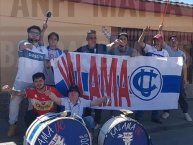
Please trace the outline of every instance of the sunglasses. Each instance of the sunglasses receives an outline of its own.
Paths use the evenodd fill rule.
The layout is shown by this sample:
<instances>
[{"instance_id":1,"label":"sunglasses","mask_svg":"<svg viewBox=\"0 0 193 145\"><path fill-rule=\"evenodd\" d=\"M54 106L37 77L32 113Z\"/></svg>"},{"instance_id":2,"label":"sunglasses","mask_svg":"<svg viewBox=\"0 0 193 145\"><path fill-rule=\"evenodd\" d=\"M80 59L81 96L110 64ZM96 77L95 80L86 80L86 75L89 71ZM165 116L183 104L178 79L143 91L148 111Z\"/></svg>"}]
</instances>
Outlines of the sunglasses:
<instances>
[{"instance_id":1,"label":"sunglasses","mask_svg":"<svg viewBox=\"0 0 193 145\"><path fill-rule=\"evenodd\" d=\"M30 31L29 33L36 36L40 36L40 33L38 32Z\"/></svg>"}]
</instances>

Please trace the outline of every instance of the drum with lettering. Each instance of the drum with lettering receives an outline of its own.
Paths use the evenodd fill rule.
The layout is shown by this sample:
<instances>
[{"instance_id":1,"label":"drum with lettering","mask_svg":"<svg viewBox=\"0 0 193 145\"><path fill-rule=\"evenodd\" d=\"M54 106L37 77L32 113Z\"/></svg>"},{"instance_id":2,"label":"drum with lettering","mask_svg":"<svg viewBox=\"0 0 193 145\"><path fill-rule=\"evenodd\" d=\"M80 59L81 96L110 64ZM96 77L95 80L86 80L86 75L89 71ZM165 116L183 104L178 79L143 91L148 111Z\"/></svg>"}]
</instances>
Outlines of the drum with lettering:
<instances>
[{"instance_id":1,"label":"drum with lettering","mask_svg":"<svg viewBox=\"0 0 193 145\"><path fill-rule=\"evenodd\" d=\"M89 132L84 124L80 121L72 117L55 117L59 114L57 113L48 113L39 117L31 124L26 133L24 139L24 145L91 145L91 138Z\"/></svg>"},{"instance_id":2,"label":"drum with lettering","mask_svg":"<svg viewBox=\"0 0 193 145\"><path fill-rule=\"evenodd\" d=\"M151 141L149 136L143 126L136 121L128 117L125 117L124 115L120 115L122 116L119 116L112 118L105 123L102 127L99 133L98 140L98 145L151 145Z\"/></svg>"}]
</instances>

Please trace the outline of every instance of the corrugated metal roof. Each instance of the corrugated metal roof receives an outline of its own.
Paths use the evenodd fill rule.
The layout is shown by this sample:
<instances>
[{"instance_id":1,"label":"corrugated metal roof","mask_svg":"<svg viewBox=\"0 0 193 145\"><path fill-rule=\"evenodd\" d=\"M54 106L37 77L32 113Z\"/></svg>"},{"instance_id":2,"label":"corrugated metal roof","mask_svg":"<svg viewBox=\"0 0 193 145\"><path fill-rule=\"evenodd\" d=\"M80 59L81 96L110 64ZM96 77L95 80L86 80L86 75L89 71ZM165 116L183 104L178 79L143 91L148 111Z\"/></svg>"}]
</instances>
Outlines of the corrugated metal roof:
<instances>
[{"instance_id":1,"label":"corrugated metal roof","mask_svg":"<svg viewBox=\"0 0 193 145\"><path fill-rule=\"evenodd\" d=\"M187 7L192 8L193 6L193 4L189 4L182 2L178 2L172 1L170 0L170 5L173 5L183 7ZM149 2L162 3L163 4L168 2L168 0L134 0L137 1Z\"/></svg>"}]
</instances>

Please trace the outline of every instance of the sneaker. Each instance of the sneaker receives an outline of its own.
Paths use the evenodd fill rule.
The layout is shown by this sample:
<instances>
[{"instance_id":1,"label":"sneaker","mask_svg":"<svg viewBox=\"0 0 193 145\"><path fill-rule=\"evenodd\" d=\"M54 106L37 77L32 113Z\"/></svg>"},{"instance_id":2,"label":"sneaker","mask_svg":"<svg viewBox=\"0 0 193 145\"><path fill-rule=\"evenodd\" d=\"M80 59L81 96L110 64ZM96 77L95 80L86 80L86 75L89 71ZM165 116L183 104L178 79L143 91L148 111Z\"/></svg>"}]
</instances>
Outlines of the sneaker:
<instances>
[{"instance_id":1,"label":"sneaker","mask_svg":"<svg viewBox=\"0 0 193 145\"><path fill-rule=\"evenodd\" d=\"M164 112L162 115L162 118L165 119L169 117L169 113L168 112Z\"/></svg>"},{"instance_id":2,"label":"sneaker","mask_svg":"<svg viewBox=\"0 0 193 145\"><path fill-rule=\"evenodd\" d=\"M95 129L98 129L102 126L100 124L96 124L95 127Z\"/></svg>"},{"instance_id":3,"label":"sneaker","mask_svg":"<svg viewBox=\"0 0 193 145\"><path fill-rule=\"evenodd\" d=\"M9 128L7 136L9 137L13 137L15 134L16 124L12 124L14 125L10 125Z\"/></svg>"},{"instance_id":4,"label":"sneaker","mask_svg":"<svg viewBox=\"0 0 193 145\"><path fill-rule=\"evenodd\" d=\"M151 121L158 124L163 124L163 122L162 122L158 119L152 119Z\"/></svg>"},{"instance_id":5,"label":"sneaker","mask_svg":"<svg viewBox=\"0 0 193 145\"><path fill-rule=\"evenodd\" d=\"M189 115L188 113L184 113L185 118L186 120L191 122L192 120L192 119Z\"/></svg>"}]
</instances>

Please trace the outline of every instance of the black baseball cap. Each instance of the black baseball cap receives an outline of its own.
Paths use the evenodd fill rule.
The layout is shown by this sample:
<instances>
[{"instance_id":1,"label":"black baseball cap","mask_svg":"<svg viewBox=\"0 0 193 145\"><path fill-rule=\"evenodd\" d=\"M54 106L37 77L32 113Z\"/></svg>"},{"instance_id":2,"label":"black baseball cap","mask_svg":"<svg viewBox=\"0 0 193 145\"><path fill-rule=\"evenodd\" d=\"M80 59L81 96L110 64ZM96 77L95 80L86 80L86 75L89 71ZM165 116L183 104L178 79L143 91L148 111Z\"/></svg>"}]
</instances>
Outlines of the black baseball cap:
<instances>
[{"instance_id":1,"label":"black baseball cap","mask_svg":"<svg viewBox=\"0 0 193 145\"><path fill-rule=\"evenodd\" d=\"M80 96L80 94L79 89L77 85L71 85L68 91L68 93L74 91L78 92Z\"/></svg>"}]
</instances>

